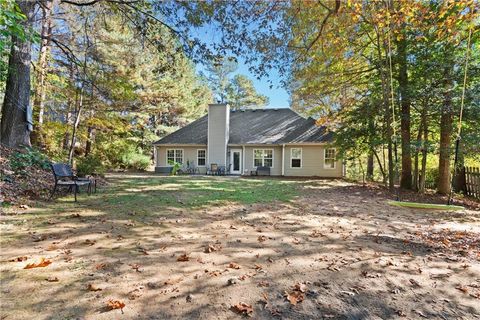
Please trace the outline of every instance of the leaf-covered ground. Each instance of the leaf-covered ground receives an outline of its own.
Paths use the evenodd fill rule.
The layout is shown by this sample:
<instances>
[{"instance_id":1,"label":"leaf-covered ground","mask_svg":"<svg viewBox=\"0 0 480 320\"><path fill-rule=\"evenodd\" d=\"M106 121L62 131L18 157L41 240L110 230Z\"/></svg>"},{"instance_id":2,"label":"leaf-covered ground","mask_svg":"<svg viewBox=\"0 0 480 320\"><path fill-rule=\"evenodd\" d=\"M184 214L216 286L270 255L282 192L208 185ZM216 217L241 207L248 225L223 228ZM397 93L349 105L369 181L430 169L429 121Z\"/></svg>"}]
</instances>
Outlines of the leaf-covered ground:
<instances>
[{"instance_id":1,"label":"leaf-covered ground","mask_svg":"<svg viewBox=\"0 0 480 320\"><path fill-rule=\"evenodd\" d=\"M90 197L83 195L76 204L68 197L22 210L12 208L1 216L1 298L0 319L232 319L246 317L261 319L391 319L397 318L472 319L480 316L480 212L470 210L454 212L419 210L387 206L384 192L334 180L252 179L224 177L160 177L149 175L111 175L109 185Z\"/></svg>"}]
</instances>

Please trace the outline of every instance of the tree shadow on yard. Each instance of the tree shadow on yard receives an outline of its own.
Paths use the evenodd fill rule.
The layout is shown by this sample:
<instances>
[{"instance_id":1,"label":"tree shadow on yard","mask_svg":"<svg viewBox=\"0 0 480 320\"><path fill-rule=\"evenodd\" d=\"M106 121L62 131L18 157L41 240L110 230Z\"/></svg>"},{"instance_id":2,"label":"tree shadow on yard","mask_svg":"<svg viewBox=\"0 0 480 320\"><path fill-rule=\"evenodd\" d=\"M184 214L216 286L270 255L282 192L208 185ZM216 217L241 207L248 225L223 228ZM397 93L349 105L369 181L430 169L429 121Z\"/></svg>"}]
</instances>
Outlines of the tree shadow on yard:
<instances>
[{"instance_id":1,"label":"tree shadow on yard","mask_svg":"<svg viewBox=\"0 0 480 320\"><path fill-rule=\"evenodd\" d=\"M358 193L347 184L338 186L336 181L273 180L253 179L247 183L240 179L172 177L131 179L119 177L106 189L95 195L82 197L78 204L61 202L44 206L22 215L7 217L6 222L13 226L6 234L7 244L2 246L2 260L23 255L30 257L26 262L7 262L2 265L2 288L9 290L7 304L2 313L16 319L29 319L34 313L38 318L53 319L75 318L98 319L124 318L129 319L223 319L242 318L229 309L241 301L253 306L255 319L305 319L318 318L349 319L396 318L405 314L412 318L419 317L419 312L432 317L453 317L478 313L474 298L458 296L457 283L464 284L478 268L478 263L471 262L472 270L461 271L462 260L451 266L459 275L447 286L435 287L440 281L427 278L442 261L428 259L435 249L420 241L405 242L409 234L430 221L423 213L411 212L402 208L386 211L385 199L371 194ZM305 300L293 306L284 298L299 283L306 284ZM27 262L37 261L41 256L53 260L49 267L27 270L22 269ZM111 299L126 303L123 316L120 310L105 310L106 302ZM29 292L31 298L24 299L25 292ZM412 221L416 214L421 222Z\"/></svg>"}]
</instances>

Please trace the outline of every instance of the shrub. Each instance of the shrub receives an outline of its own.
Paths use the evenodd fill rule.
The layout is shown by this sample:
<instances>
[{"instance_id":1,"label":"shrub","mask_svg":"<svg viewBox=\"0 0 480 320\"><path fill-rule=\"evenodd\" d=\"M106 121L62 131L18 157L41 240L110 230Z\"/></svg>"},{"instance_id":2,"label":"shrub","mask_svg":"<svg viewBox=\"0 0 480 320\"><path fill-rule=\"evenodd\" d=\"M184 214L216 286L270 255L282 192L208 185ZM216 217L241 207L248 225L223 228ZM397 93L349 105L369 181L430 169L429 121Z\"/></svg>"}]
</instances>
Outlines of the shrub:
<instances>
[{"instance_id":1,"label":"shrub","mask_svg":"<svg viewBox=\"0 0 480 320\"><path fill-rule=\"evenodd\" d=\"M18 173L22 173L26 168L31 167L36 167L44 169L49 169L50 162L47 156L35 149L31 148L25 148L24 152L18 151L11 154L10 161L10 165L13 170Z\"/></svg>"},{"instance_id":2,"label":"shrub","mask_svg":"<svg viewBox=\"0 0 480 320\"><path fill-rule=\"evenodd\" d=\"M77 173L79 176L83 176L95 174L102 174L105 172L105 168L101 160L98 156L94 155L89 155L89 156L78 159L77 164Z\"/></svg>"},{"instance_id":3,"label":"shrub","mask_svg":"<svg viewBox=\"0 0 480 320\"><path fill-rule=\"evenodd\" d=\"M151 162L150 157L140 153L127 153L122 156L122 164L128 168L131 168L139 170L144 170L148 168L150 166Z\"/></svg>"},{"instance_id":4,"label":"shrub","mask_svg":"<svg viewBox=\"0 0 480 320\"><path fill-rule=\"evenodd\" d=\"M180 163L172 161L171 159L168 163L168 164L172 166L172 170L170 174L173 175L177 175L177 174L181 167Z\"/></svg>"}]
</instances>

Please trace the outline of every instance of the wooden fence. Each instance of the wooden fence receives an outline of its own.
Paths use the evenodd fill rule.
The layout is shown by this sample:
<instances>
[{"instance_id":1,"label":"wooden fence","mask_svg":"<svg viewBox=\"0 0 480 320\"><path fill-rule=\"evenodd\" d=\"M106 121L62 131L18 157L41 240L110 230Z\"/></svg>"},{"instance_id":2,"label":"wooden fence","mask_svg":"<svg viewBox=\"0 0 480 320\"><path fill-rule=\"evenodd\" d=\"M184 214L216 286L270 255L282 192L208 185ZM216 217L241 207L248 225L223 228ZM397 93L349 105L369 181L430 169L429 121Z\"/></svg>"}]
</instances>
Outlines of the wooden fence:
<instances>
[{"instance_id":1,"label":"wooden fence","mask_svg":"<svg viewBox=\"0 0 480 320\"><path fill-rule=\"evenodd\" d=\"M480 168L476 167L465 167L464 174L465 172L465 187L464 191L466 195L474 197L478 199L480 199Z\"/></svg>"}]
</instances>

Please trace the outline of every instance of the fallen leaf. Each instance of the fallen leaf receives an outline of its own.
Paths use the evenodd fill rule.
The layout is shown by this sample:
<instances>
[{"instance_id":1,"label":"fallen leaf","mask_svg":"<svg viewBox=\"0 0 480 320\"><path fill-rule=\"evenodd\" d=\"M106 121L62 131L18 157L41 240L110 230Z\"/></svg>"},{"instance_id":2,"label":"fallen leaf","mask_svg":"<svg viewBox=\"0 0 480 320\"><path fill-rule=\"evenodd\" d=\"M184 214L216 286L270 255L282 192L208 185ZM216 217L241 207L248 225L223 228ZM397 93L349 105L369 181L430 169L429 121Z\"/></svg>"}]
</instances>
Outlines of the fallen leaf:
<instances>
[{"instance_id":1,"label":"fallen leaf","mask_svg":"<svg viewBox=\"0 0 480 320\"><path fill-rule=\"evenodd\" d=\"M105 263L99 263L101 264L97 264L95 267L96 270L102 270L106 268L107 266L107 264Z\"/></svg>"},{"instance_id":2,"label":"fallen leaf","mask_svg":"<svg viewBox=\"0 0 480 320\"><path fill-rule=\"evenodd\" d=\"M217 246L209 244L205 249L204 252L206 253L210 253L215 251L219 251L221 248L221 246Z\"/></svg>"},{"instance_id":3,"label":"fallen leaf","mask_svg":"<svg viewBox=\"0 0 480 320\"><path fill-rule=\"evenodd\" d=\"M120 309L122 312L123 314L123 308L125 307L125 303L122 302L117 300L109 300L107 303L107 307L109 310Z\"/></svg>"},{"instance_id":4,"label":"fallen leaf","mask_svg":"<svg viewBox=\"0 0 480 320\"><path fill-rule=\"evenodd\" d=\"M24 268L24 269L28 269L41 267L45 267L51 264L53 262L50 260L45 258L41 258L40 262L36 264L35 263L27 264Z\"/></svg>"},{"instance_id":5,"label":"fallen leaf","mask_svg":"<svg viewBox=\"0 0 480 320\"><path fill-rule=\"evenodd\" d=\"M54 244L50 244L46 249L46 251L53 251L58 249L58 246Z\"/></svg>"},{"instance_id":6,"label":"fallen leaf","mask_svg":"<svg viewBox=\"0 0 480 320\"><path fill-rule=\"evenodd\" d=\"M432 279L438 279L447 278L451 276L453 274L451 273L444 273L442 274L431 274L430 277Z\"/></svg>"},{"instance_id":7,"label":"fallen leaf","mask_svg":"<svg viewBox=\"0 0 480 320\"><path fill-rule=\"evenodd\" d=\"M253 313L253 308L252 306L242 302L239 303L231 307L232 311L236 312L237 313L249 316Z\"/></svg>"},{"instance_id":8,"label":"fallen leaf","mask_svg":"<svg viewBox=\"0 0 480 320\"><path fill-rule=\"evenodd\" d=\"M137 288L133 290L128 293L128 296L129 300L134 300L142 296L142 292L140 288Z\"/></svg>"},{"instance_id":9,"label":"fallen leaf","mask_svg":"<svg viewBox=\"0 0 480 320\"><path fill-rule=\"evenodd\" d=\"M287 292L285 292L287 300L291 303L289 304L295 305L298 303L303 301L305 297L305 296L302 292L298 291L293 291L289 293Z\"/></svg>"},{"instance_id":10,"label":"fallen leaf","mask_svg":"<svg viewBox=\"0 0 480 320\"><path fill-rule=\"evenodd\" d=\"M269 283L266 281L260 281L258 284L259 287L269 287Z\"/></svg>"},{"instance_id":11,"label":"fallen leaf","mask_svg":"<svg viewBox=\"0 0 480 320\"><path fill-rule=\"evenodd\" d=\"M409 281L413 286L417 287L421 287L421 286L417 281L413 279L409 279Z\"/></svg>"},{"instance_id":12,"label":"fallen leaf","mask_svg":"<svg viewBox=\"0 0 480 320\"><path fill-rule=\"evenodd\" d=\"M29 258L26 256L22 256L14 258L13 258L8 261L10 262L21 262L26 260Z\"/></svg>"},{"instance_id":13,"label":"fallen leaf","mask_svg":"<svg viewBox=\"0 0 480 320\"><path fill-rule=\"evenodd\" d=\"M232 269L240 269L240 265L238 265L238 264L234 262L230 262L229 266L228 267Z\"/></svg>"},{"instance_id":14,"label":"fallen leaf","mask_svg":"<svg viewBox=\"0 0 480 320\"><path fill-rule=\"evenodd\" d=\"M307 289L306 285L302 283L297 283L296 285L295 283L294 290L299 291L303 293L305 293Z\"/></svg>"},{"instance_id":15,"label":"fallen leaf","mask_svg":"<svg viewBox=\"0 0 480 320\"><path fill-rule=\"evenodd\" d=\"M139 270L141 266L138 264L132 264L130 265L132 269L133 269L137 272L142 272Z\"/></svg>"},{"instance_id":16,"label":"fallen leaf","mask_svg":"<svg viewBox=\"0 0 480 320\"><path fill-rule=\"evenodd\" d=\"M464 293L468 293L468 288L465 286L460 285L454 288L456 289L463 292Z\"/></svg>"},{"instance_id":17,"label":"fallen leaf","mask_svg":"<svg viewBox=\"0 0 480 320\"><path fill-rule=\"evenodd\" d=\"M173 285L178 283L184 280L182 279L184 278L176 278L174 279L167 279L164 283L164 285Z\"/></svg>"},{"instance_id":18,"label":"fallen leaf","mask_svg":"<svg viewBox=\"0 0 480 320\"><path fill-rule=\"evenodd\" d=\"M190 260L190 256L189 258L188 254L184 254L180 255L177 259L177 261L181 262L185 262Z\"/></svg>"},{"instance_id":19,"label":"fallen leaf","mask_svg":"<svg viewBox=\"0 0 480 320\"><path fill-rule=\"evenodd\" d=\"M256 239L260 242L263 242L267 240L268 238L266 236L262 235L260 236Z\"/></svg>"},{"instance_id":20,"label":"fallen leaf","mask_svg":"<svg viewBox=\"0 0 480 320\"><path fill-rule=\"evenodd\" d=\"M51 282L57 282L60 280L56 277L51 276L47 278L46 281Z\"/></svg>"},{"instance_id":21,"label":"fallen leaf","mask_svg":"<svg viewBox=\"0 0 480 320\"><path fill-rule=\"evenodd\" d=\"M98 287L94 284L90 283L89 285L88 283L87 290L97 292L95 291L100 291L104 289Z\"/></svg>"},{"instance_id":22,"label":"fallen leaf","mask_svg":"<svg viewBox=\"0 0 480 320\"><path fill-rule=\"evenodd\" d=\"M86 239L84 242L85 244L91 246L95 244L96 242L96 240L94 240Z\"/></svg>"},{"instance_id":23,"label":"fallen leaf","mask_svg":"<svg viewBox=\"0 0 480 320\"><path fill-rule=\"evenodd\" d=\"M140 247L139 252L144 254L145 255L149 255L149 254L146 249L142 248L141 249Z\"/></svg>"}]
</instances>

